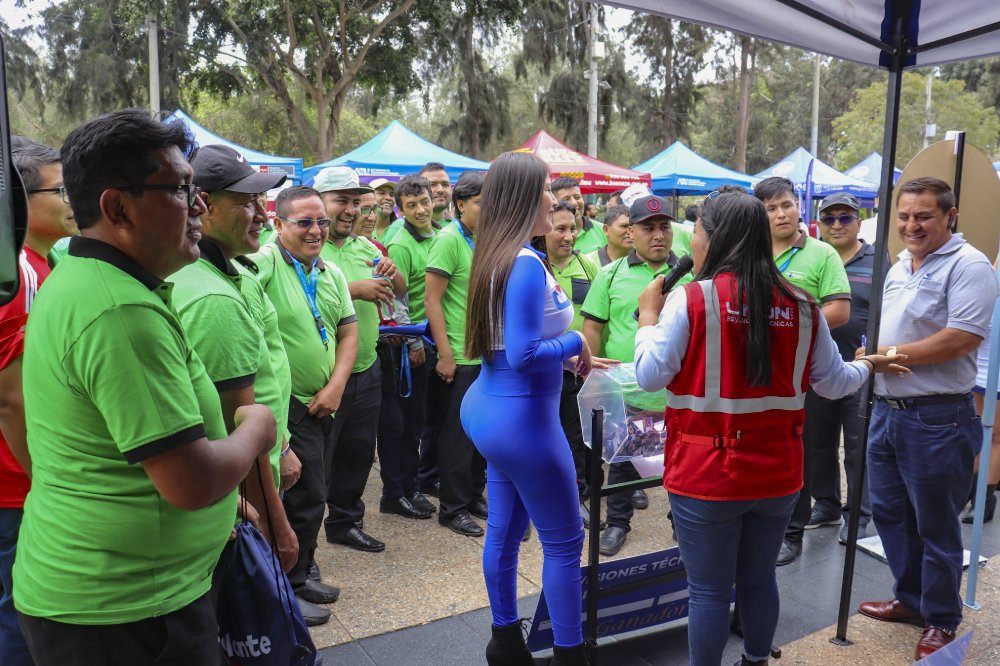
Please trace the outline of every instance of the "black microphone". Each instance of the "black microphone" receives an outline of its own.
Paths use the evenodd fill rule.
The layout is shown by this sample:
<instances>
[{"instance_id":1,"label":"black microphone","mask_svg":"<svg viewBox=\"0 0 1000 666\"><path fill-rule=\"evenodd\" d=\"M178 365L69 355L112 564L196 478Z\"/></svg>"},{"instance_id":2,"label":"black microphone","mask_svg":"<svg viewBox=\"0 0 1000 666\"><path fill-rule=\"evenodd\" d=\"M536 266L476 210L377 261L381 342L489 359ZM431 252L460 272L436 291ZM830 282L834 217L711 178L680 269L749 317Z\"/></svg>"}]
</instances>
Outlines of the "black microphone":
<instances>
[{"instance_id":1,"label":"black microphone","mask_svg":"<svg viewBox=\"0 0 1000 666\"><path fill-rule=\"evenodd\" d=\"M666 294L688 273L692 270L694 265L693 260L690 255L683 255L665 277L661 293ZM639 309L637 308L633 314L635 320L639 320Z\"/></svg>"}]
</instances>

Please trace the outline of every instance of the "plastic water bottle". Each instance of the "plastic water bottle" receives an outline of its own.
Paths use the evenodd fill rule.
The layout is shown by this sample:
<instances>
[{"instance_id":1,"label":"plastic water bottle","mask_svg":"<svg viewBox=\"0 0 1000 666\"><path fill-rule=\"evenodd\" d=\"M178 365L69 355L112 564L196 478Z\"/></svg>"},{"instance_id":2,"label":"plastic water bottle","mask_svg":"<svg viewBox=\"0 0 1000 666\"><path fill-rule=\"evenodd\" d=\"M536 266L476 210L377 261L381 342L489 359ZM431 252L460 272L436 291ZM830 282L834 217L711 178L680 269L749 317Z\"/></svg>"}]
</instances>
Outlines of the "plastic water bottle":
<instances>
[{"instance_id":1,"label":"plastic water bottle","mask_svg":"<svg viewBox=\"0 0 1000 666\"><path fill-rule=\"evenodd\" d=\"M377 302L378 311L380 320L387 323L393 321L394 307L392 303L387 303L381 300ZM373 267L372 278L376 280L384 281L389 288L392 289L392 279L378 273L379 257L373 260Z\"/></svg>"}]
</instances>

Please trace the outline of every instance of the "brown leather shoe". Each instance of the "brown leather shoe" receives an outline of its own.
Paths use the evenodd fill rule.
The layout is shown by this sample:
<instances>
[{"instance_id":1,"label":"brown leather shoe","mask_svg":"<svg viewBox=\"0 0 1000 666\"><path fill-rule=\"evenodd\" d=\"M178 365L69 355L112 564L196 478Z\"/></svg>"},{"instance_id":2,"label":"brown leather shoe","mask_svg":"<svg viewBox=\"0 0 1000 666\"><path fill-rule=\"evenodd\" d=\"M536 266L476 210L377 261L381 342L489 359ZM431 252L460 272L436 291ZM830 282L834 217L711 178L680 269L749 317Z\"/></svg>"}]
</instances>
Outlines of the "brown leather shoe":
<instances>
[{"instance_id":1,"label":"brown leather shoe","mask_svg":"<svg viewBox=\"0 0 1000 666\"><path fill-rule=\"evenodd\" d=\"M919 613L907 607L897 599L882 601L864 602L859 605L859 612L864 615L877 620L889 622L899 622L911 624L915 626L924 627L924 622Z\"/></svg>"},{"instance_id":2,"label":"brown leather shoe","mask_svg":"<svg viewBox=\"0 0 1000 666\"><path fill-rule=\"evenodd\" d=\"M914 658L918 661L924 658L953 641L957 632L953 630L948 630L928 625L924 627L922 637L917 644Z\"/></svg>"}]
</instances>

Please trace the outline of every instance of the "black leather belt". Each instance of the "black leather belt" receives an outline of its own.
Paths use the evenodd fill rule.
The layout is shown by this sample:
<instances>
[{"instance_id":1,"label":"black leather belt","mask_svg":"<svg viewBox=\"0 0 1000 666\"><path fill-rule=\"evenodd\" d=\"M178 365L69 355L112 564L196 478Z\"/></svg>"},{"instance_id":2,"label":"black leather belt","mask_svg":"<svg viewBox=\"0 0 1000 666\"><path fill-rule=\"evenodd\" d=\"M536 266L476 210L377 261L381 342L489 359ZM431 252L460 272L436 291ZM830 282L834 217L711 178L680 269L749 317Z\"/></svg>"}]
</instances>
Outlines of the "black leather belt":
<instances>
[{"instance_id":1,"label":"black leather belt","mask_svg":"<svg viewBox=\"0 0 1000 666\"><path fill-rule=\"evenodd\" d=\"M971 395L970 391L962 394L945 394L925 396L909 398L899 398L888 396L876 396L876 399L886 402L891 408L901 410L913 409L922 406L963 402L969 399Z\"/></svg>"}]
</instances>

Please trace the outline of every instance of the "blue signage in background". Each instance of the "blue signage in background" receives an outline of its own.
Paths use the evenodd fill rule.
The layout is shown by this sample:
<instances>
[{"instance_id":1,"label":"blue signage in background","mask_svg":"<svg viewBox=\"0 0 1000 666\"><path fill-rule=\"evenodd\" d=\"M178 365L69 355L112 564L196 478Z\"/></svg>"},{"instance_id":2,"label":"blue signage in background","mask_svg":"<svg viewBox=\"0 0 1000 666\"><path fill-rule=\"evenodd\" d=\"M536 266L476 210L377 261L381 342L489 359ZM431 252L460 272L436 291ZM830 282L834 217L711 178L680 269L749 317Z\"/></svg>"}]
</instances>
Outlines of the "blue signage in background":
<instances>
[{"instance_id":1,"label":"blue signage in background","mask_svg":"<svg viewBox=\"0 0 1000 666\"><path fill-rule=\"evenodd\" d=\"M599 599L597 619L597 638L634 631L683 619L688 615L688 594L685 570L678 547L674 547L663 551L648 553L630 558L600 563L599 568L600 589L604 591L654 578L661 579L620 594L611 594ZM553 646L551 622L543 591L532 621L527 643L531 652L547 649ZM587 586L587 567L582 567L583 591L582 619L586 624Z\"/></svg>"}]
</instances>

